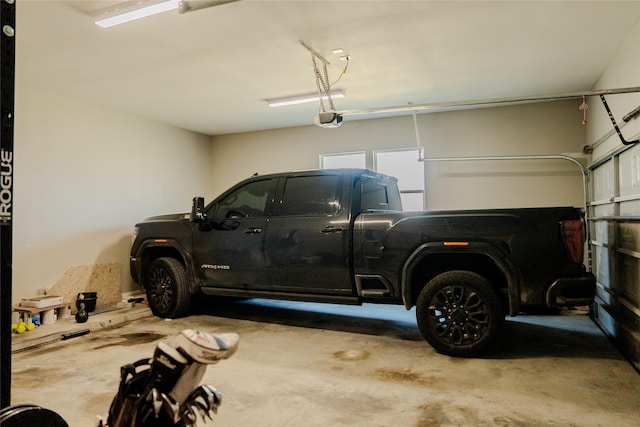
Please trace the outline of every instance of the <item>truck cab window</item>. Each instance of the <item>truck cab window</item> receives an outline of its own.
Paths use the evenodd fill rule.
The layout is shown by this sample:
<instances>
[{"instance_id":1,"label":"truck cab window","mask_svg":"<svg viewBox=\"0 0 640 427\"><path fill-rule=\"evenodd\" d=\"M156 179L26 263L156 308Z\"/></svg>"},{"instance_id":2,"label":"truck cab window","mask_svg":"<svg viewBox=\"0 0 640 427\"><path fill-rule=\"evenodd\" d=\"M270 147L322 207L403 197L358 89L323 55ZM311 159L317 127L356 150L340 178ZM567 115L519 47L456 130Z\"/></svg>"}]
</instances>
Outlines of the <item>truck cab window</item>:
<instances>
[{"instance_id":1,"label":"truck cab window","mask_svg":"<svg viewBox=\"0 0 640 427\"><path fill-rule=\"evenodd\" d=\"M318 176L313 176L291 177L286 180L282 202L281 215L332 215L338 212L340 207L338 190L340 181L340 177L336 175L320 175Z\"/></svg>"},{"instance_id":2,"label":"truck cab window","mask_svg":"<svg viewBox=\"0 0 640 427\"><path fill-rule=\"evenodd\" d=\"M390 189L383 183L373 179L363 178L361 186L361 212L373 211L402 210L398 192L396 188L395 191L389 191Z\"/></svg>"},{"instance_id":3,"label":"truck cab window","mask_svg":"<svg viewBox=\"0 0 640 427\"><path fill-rule=\"evenodd\" d=\"M230 194L219 202L216 213L215 218L219 220L233 218L247 218L264 217L269 193L272 186L272 180L261 180L248 183Z\"/></svg>"}]
</instances>

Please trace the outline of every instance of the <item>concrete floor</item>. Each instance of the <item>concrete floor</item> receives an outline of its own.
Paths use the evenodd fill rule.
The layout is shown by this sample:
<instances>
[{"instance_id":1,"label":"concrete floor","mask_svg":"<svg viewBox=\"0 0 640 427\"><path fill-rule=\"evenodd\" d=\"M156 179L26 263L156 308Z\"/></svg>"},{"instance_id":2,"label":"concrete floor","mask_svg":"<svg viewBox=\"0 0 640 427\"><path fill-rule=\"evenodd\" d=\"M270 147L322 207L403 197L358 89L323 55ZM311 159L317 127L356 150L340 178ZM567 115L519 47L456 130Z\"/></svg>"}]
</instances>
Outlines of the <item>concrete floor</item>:
<instances>
[{"instance_id":1,"label":"concrete floor","mask_svg":"<svg viewBox=\"0 0 640 427\"><path fill-rule=\"evenodd\" d=\"M238 332L241 338L239 350L232 358L209 367L204 381L222 391L224 401L214 421L204 425L249 427L376 426L637 426L640 411L640 377L584 312L574 312L559 316L525 316L509 319L501 346L492 355L481 359L459 359L438 354L420 338L413 312L394 306L367 305L360 307L255 300L218 302L210 299L190 317L169 321L149 316L144 303L133 309L136 319L78 337L24 350L26 336L17 337L14 346L22 343L23 350L13 354L12 403L34 403L59 412L72 427L95 426L98 415L106 415L119 381L119 366L151 355L157 341L188 327L213 332ZM87 325L105 318L127 320L118 312L93 315ZM71 329L79 326L70 319L43 328ZM44 329L32 331L31 344ZM100 320L102 327L112 322Z\"/></svg>"}]
</instances>

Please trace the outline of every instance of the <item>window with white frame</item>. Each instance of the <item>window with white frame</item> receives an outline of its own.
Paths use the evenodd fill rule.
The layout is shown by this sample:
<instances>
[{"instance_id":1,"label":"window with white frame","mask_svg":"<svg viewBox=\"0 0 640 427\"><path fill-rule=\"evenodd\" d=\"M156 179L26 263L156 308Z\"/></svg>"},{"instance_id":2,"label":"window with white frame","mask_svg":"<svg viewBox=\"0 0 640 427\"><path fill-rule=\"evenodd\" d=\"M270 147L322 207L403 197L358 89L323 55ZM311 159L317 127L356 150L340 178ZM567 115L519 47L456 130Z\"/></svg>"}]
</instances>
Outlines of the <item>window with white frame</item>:
<instances>
[{"instance_id":1,"label":"window with white frame","mask_svg":"<svg viewBox=\"0 0 640 427\"><path fill-rule=\"evenodd\" d=\"M398 180L398 185L400 190L403 208L404 211L421 211L425 209L425 181L424 162L420 160L420 148L412 148L408 149L384 150L374 152L374 166L376 171L388 175L395 176Z\"/></svg>"},{"instance_id":2,"label":"window with white frame","mask_svg":"<svg viewBox=\"0 0 640 427\"><path fill-rule=\"evenodd\" d=\"M366 153L363 151L359 152L340 153L324 154L320 154L320 168L323 169L346 168L366 168Z\"/></svg>"}]
</instances>

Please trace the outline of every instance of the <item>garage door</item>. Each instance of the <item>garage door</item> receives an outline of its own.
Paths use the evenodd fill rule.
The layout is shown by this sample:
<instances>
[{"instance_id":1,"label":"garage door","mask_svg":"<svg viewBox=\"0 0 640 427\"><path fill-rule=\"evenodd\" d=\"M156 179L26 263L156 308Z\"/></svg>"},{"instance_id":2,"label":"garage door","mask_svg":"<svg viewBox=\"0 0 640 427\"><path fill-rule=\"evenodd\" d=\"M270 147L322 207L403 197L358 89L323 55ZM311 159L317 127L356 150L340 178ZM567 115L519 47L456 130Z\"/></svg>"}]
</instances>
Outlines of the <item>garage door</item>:
<instances>
[{"instance_id":1,"label":"garage door","mask_svg":"<svg viewBox=\"0 0 640 427\"><path fill-rule=\"evenodd\" d=\"M590 210L591 242L593 271L597 278L597 295L593 313L595 320L607 334L617 342L620 348L636 367L640 369L640 145L636 144L627 148L596 164L591 167L592 199Z\"/></svg>"}]
</instances>

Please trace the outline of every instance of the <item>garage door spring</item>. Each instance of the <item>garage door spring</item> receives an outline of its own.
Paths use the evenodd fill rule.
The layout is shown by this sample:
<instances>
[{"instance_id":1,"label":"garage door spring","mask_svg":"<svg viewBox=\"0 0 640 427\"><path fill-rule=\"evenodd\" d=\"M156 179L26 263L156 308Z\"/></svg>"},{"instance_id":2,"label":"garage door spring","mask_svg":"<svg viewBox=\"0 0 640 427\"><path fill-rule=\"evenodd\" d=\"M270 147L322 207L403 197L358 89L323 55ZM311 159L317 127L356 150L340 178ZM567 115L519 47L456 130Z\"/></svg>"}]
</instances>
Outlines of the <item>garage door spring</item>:
<instances>
[{"instance_id":1,"label":"garage door spring","mask_svg":"<svg viewBox=\"0 0 640 427\"><path fill-rule=\"evenodd\" d=\"M323 61L323 72L320 71L316 61L315 54L314 56L312 52L312 59L318 92L321 110L322 112L326 111L324 103L325 97L329 103L330 111L335 111L335 109L331 95L330 88L330 84L327 71L326 62Z\"/></svg>"}]
</instances>

